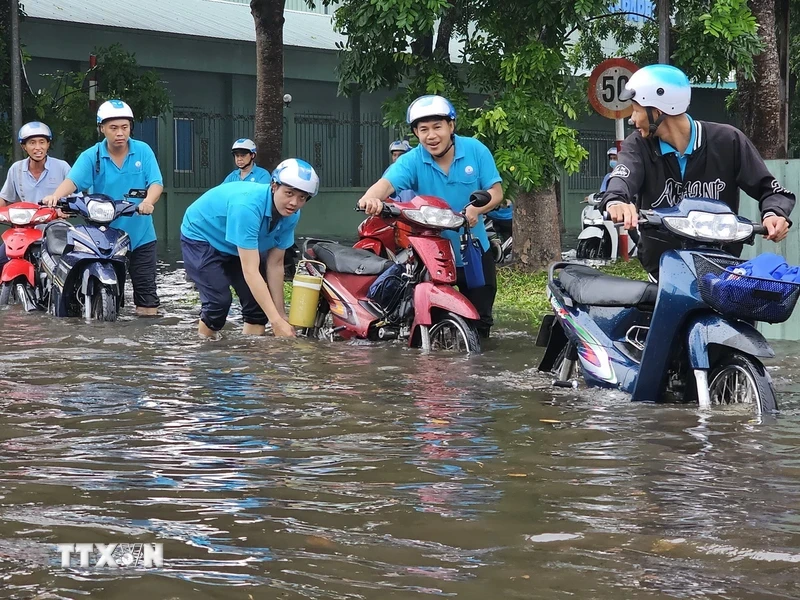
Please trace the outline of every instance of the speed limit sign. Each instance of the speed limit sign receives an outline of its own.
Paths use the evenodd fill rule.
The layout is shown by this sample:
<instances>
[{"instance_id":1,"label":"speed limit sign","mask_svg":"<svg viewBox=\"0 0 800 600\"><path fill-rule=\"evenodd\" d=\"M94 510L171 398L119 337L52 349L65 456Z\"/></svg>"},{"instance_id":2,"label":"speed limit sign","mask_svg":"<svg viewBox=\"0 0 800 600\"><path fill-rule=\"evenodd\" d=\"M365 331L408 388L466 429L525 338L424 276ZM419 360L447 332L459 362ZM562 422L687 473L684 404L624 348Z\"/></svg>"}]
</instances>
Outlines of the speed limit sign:
<instances>
[{"instance_id":1,"label":"speed limit sign","mask_svg":"<svg viewBox=\"0 0 800 600\"><path fill-rule=\"evenodd\" d=\"M602 116L613 119L622 119L631 115L632 111L631 100L621 101L619 97L633 73L638 70L638 66L631 61L623 58L611 58L600 63L592 72L589 79L588 96L592 106Z\"/></svg>"}]
</instances>

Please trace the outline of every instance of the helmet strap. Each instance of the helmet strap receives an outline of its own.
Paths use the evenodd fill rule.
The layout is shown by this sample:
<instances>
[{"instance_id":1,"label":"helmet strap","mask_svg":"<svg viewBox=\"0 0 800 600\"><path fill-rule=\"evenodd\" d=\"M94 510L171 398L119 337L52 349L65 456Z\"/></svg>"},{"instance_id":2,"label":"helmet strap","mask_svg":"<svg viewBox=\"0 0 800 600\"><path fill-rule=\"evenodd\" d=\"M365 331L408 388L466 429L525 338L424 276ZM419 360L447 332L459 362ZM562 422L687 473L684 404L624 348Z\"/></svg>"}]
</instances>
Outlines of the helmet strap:
<instances>
[{"instance_id":1,"label":"helmet strap","mask_svg":"<svg viewBox=\"0 0 800 600\"><path fill-rule=\"evenodd\" d=\"M246 165L239 170L243 171L250 168L253 164L255 155L252 153L250 153L250 159L247 165Z\"/></svg>"},{"instance_id":2,"label":"helmet strap","mask_svg":"<svg viewBox=\"0 0 800 600\"><path fill-rule=\"evenodd\" d=\"M654 119L653 114L653 107L648 106L646 109L646 113L648 117L649 127L649 135L654 136L659 126L663 121L666 116L666 114L662 112L657 119Z\"/></svg>"},{"instance_id":3,"label":"helmet strap","mask_svg":"<svg viewBox=\"0 0 800 600\"><path fill-rule=\"evenodd\" d=\"M454 139L455 135L451 133L449 144L444 151L438 154L433 156L437 159L444 157L450 150L450 149L454 147Z\"/></svg>"}]
</instances>

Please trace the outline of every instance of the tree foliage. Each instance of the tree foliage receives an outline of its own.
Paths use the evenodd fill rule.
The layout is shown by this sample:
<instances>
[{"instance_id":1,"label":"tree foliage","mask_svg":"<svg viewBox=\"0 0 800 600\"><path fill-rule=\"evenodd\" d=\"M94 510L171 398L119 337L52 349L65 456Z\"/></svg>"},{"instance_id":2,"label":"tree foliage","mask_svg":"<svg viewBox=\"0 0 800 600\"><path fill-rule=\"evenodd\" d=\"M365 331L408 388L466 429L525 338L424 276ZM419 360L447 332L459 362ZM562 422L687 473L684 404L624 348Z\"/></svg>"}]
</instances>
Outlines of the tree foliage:
<instances>
[{"instance_id":1,"label":"tree foliage","mask_svg":"<svg viewBox=\"0 0 800 600\"><path fill-rule=\"evenodd\" d=\"M692 80L720 83L727 81L731 72L738 69L749 79L753 78L753 56L764 48L758 34L757 23L745 0L673 0L670 33L671 63L684 70ZM643 65L658 62L658 27L656 17L646 17L642 25L626 20L622 14L600 19L596 16L578 27L580 36L571 53L571 61L577 66L592 67L608 56L602 50L604 40L613 40L618 47L617 55L629 57L638 64Z\"/></svg>"},{"instance_id":2,"label":"tree foliage","mask_svg":"<svg viewBox=\"0 0 800 600\"><path fill-rule=\"evenodd\" d=\"M89 106L89 77L94 71L97 81L96 97L98 105L108 99L119 98L129 104L138 120L159 116L171 108L171 101L167 91L155 70L141 70L133 54L128 52L118 43L109 47L97 48L92 52L97 56L97 67L84 72L62 71L44 75L49 84L36 97L36 112L39 119L47 123L63 146L65 159L71 161L83 150L97 141L98 137L95 112Z\"/></svg>"}]
</instances>

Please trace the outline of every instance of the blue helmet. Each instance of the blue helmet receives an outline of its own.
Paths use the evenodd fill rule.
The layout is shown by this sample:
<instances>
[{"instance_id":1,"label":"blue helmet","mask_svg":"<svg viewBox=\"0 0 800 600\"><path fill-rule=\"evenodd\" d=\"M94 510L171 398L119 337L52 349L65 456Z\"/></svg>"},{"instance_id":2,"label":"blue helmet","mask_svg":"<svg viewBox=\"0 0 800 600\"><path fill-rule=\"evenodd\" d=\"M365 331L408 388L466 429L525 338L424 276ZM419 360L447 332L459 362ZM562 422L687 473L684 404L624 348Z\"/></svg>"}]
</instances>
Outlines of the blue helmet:
<instances>
[{"instance_id":1,"label":"blue helmet","mask_svg":"<svg viewBox=\"0 0 800 600\"><path fill-rule=\"evenodd\" d=\"M685 113L691 100L691 87L688 77L679 69L671 65L659 64L644 66L634 73L619 96L619 100L632 100L644 107L653 107L668 115L679 115Z\"/></svg>"},{"instance_id":2,"label":"blue helmet","mask_svg":"<svg viewBox=\"0 0 800 600\"><path fill-rule=\"evenodd\" d=\"M274 170L271 177L272 181L280 185L285 185L302 191L307 193L312 197L318 193L319 189L319 178L312 166L304 160L293 158L282 161Z\"/></svg>"},{"instance_id":3,"label":"blue helmet","mask_svg":"<svg viewBox=\"0 0 800 600\"><path fill-rule=\"evenodd\" d=\"M407 123L412 126L412 130L419 120L430 117L439 117L451 120L456 120L456 110L450 101L443 97L438 95L425 95L414 100L408 107L406 119Z\"/></svg>"}]
</instances>

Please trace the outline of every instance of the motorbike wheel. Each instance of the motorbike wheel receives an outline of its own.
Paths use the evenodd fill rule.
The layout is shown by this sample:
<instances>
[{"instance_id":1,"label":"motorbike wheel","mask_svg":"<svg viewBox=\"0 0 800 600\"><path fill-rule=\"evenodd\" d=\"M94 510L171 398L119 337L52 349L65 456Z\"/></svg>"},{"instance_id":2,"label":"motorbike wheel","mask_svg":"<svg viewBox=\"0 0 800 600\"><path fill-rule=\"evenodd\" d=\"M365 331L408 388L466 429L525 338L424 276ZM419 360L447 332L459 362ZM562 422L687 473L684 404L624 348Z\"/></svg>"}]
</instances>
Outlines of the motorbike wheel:
<instances>
[{"instance_id":1,"label":"motorbike wheel","mask_svg":"<svg viewBox=\"0 0 800 600\"><path fill-rule=\"evenodd\" d=\"M0 306L4 306L10 304L12 301L12 282L4 282L0 288Z\"/></svg>"},{"instance_id":2,"label":"motorbike wheel","mask_svg":"<svg viewBox=\"0 0 800 600\"><path fill-rule=\"evenodd\" d=\"M576 257L579 259L595 259L600 258L601 246L601 240L598 238L588 238L580 240L579 241L576 248Z\"/></svg>"},{"instance_id":3,"label":"motorbike wheel","mask_svg":"<svg viewBox=\"0 0 800 600\"><path fill-rule=\"evenodd\" d=\"M26 283L16 283L15 290L18 301L22 304L24 310L28 312L35 310L37 307L35 300L34 290Z\"/></svg>"},{"instance_id":4,"label":"motorbike wheel","mask_svg":"<svg viewBox=\"0 0 800 600\"><path fill-rule=\"evenodd\" d=\"M756 414L769 413L777 411L776 397L771 378L761 362L747 355L734 352L722 356L711 369L709 376L709 391L712 405L748 404L753 406Z\"/></svg>"},{"instance_id":5,"label":"motorbike wheel","mask_svg":"<svg viewBox=\"0 0 800 600\"><path fill-rule=\"evenodd\" d=\"M116 291L112 290L110 286L104 285L93 294L91 299L92 305L91 315L93 319L104 321L112 322L117 320L117 296Z\"/></svg>"},{"instance_id":6,"label":"motorbike wheel","mask_svg":"<svg viewBox=\"0 0 800 600\"><path fill-rule=\"evenodd\" d=\"M315 339L330 341L334 341L332 332L330 333L333 329L333 323L332 316L327 306L321 303L317 313L314 326L306 330L307 337Z\"/></svg>"},{"instance_id":7,"label":"motorbike wheel","mask_svg":"<svg viewBox=\"0 0 800 600\"><path fill-rule=\"evenodd\" d=\"M476 328L474 324L451 312L445 312L430 326L429 335L432 350L441 351L454 351L469 354L480 353L480 339Z\"/></svg>"}]
</instances>

